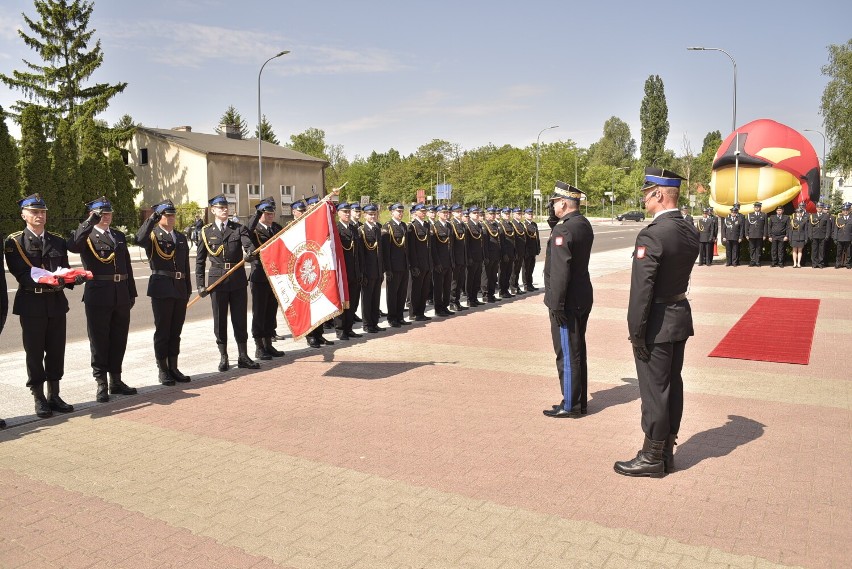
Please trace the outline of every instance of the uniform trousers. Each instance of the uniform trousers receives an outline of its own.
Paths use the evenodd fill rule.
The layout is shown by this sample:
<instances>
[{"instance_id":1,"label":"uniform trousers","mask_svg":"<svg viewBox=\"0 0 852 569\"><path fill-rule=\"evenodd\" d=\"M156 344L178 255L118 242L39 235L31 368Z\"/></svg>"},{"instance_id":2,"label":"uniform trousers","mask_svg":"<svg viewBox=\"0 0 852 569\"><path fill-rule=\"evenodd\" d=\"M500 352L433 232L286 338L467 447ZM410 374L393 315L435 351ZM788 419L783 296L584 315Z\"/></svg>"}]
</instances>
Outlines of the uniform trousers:
<instances>
[{"instance_id":1,"label":"uniform trousers","mask_svg":"<svg viewBox=\"0 0 852 569\"><path fill-rule=\"evenodd\" d=\"M771 245L771 264L783 266L787 242L785 241L783 237L773 237Z\"/></svg>"},{"instance_id":2,"label":"uniform trousers","mask_svg":"<svg viewBox=\"0 0 852 569\"><path fill-rule=\"evenodd\" d=\"M750 254L750 266L760 266L760 260L764 239L762 238L748 238Z\"/></svg>"},{"instance_id":3,"label":"uniform trousers","mask_svg":"<svg viewBox=\"0 0 852 569\"><path fill-rule=\"evenodd\" d=\"M386 284L387 321L392 322L398 322L404 319L404 311L409 280L408 273L404 271L395 271L391 273L391 278Z\"/></svg>"},{"instance_id":4,"label":"uniform trousers","mask_svg":"<svg viewBox=\"0 0 852 569\"><path fill-rule=\"evenodd\" d=\"M431 281L431 271L420 269L420 274L416 278L413 274L411 277L411 302L410 315L417 316L421 316L425 315L425 309L427 301L429 297Z\"/></svg>"},{"instance_id":5,"label":"uniform trousers","mask_svg":"<svg viewBox=\"0 0 852 569\"><path fill-rule=\"evenodd\" d=\"M378 278L367 278L366 283L362 286L361 293L361 305L363 325L366 327L374 327L378 326L380 307L382 277Z\"/></svg>"},{"instance_id":6,"label":"uniform trousers","mask_svg":"<svg viewBox=\"0 0 852 569\"><path fill-rule=\"evenodd\" d=\"M46 381L59 381L64 374L64 360L66 340L66 313L58 316L50 317L40 317L20 316L23 344L26 354L26 363L28 379L26 386L30 387L41 384Z\"/></svg>"},{"instance_id":7,"label":"uniform trousers","mask_svg":"<svg viewBox=\"0 0 852 569\"><path fill-rule=\"evenodd\" d=\"M825 246L826 242L826 238L811 238L811 248L812 268L820 267L824 266Z\"/></svg>"},{"instance_id":8,"label":"uniform trousers","mask_svg":"<svg viewBox=\"0 0 852 569\"><path fill-rule=\"evenodd\" d=\"M485 297L489 299L494 298L496 290L498 277L498 269L501 263L497 260L486 259L484 262L484 269L482 273L482 290Z\"/></svg>"},{"instance_id":9,"label":"uniform trousers","mask_svg":"<svg viewBox=\"0 0 852 569\"><path fill-rule=\"evenodd\" d=\"M711 265L713 258L713 242L699 242L699 265Z\"/></svg>"},{"instance_id":10,"label":"uniform trousers","mask_svg":"<svg viewBox=\"0 0 852 569\"><path fill-rule=\"evenodd\" d=\"M466 266L462 264L455 266L452 272L452 281L451 286L450 301L455 304L459 305L462 291L466 289Z\"/></svg>"},{"instance_id":11,"label":"uniform trousers","mask_svg":"<svg viewBox=\"0 0 852 569\"><path fill-rule=\"evenodd\" d=\"M478 302L478 293L481 291L483 266L482 262L472 262L467 268L466 273L466 292L468 303L474 302Z\"/></svg>"},{"instance_id":12,"label":"uniform trousers","mask_svg":"<svg viewBox=\"0 0 852 569\"><path fill-rule=\"evenodd\" d=\"M499 276L498 274L499 290L502 297L509 292L510 281L514 263L513 258L509 257L509 260L505 260L505 257L499 261Z\"/></svg>"},{"instance_id":13,"label":"uniform trousers","mask_svg":"<svg viewBox=\"0 0 852 569\"><path fill-rule=\"evenodd\" d=\"M347 283L349 294L349 307L345 309L339 316L334 319L335 329L339 332L346 332L351 331L355 322L354 317L360 303L361 285L356 281L348 281Z\"/></svg>"},{"instance_id":14,"label":"uniform trousers","mask_svg":"<svg viewBox=\"0 0 852 569\"><path fill-rule=\"evenodd\" d=\"M94 377L104 376L108 373L119 375L122 371L122 365L126 350L130 321L131 304L116 305L112 307L96 306L85 304L85 309L87 320L87 330L90 343L91 361Z\"/></svg>"},{"instance_id":15,"label":"uniform trousers","mask_svg":"<svg viewBox=\"0 0 852 569\"><path fill-rule=\"evenodd\" d=\"M250 282L252 297L252 321L251 332L253 338L270 338L274 336L277 323L276 314L278 308L278 304L269 282L265 280L262 282Z\"/></svg>"},{"instance_id":16,"label":"uniform trousers","mask_svg":"<svg viewBox=\"0 0 852 569\"><path fill-rule=\"evenodd\" d=\"M169 298L151 298L155 326L154 337L154 348L155 358L159 360L179 356L180 350L181 334L185 319L187 299Z\"/></svg>"},{"instance_id":17,"label":"uniform trousers","mask_svg":"<svg viewBox=\"0 0 852 569\"><path fill-rule=\"evenodd\" d=\"M227 323L229 308L231 321L234 331L234 337L237 344L246 343L248 338L247 327L247 287L240 287L234 290L226 290L222 291L215 289L210 293L214 324L214 332L217 345L227 345Z\"/></svg>"},{"instance_id":18,"label":"uniform trousers","mask_svg":"<svg viewBox=\"0 0 852 569\"><path fill-rule=\"evenodd\" d=\"M536 262L536 256L531 254L524 257L523 262L523 283L526 290L529 291L533 288L533 274Z\"/></svg>"},{"instance_id":19,"label":"uniform trousers","mask_svg":"<svg viewBox=\"0 0 852 569\"><path fill-rule=\"evenodd\" d=\"M511 277L510 280L510 287L520 290L521 288L521 279L522 281L521 273L523 266L524 257L519 255L513 260Z\"/></svg>"},{"instance_id":20,"label":"uniform trousers","mask_svg":"<svg viewBox=\"0 0 852 569\"><path fill-rule=\"evenodd\" d=\"M550 323L553 346L556 357L556 366L563 398L562 406L565 410L570 411L574 405L579 405L582 411L587 408L588 394L587 386L588 376L586 343L585 336L590 312L581 313L574 311L566 311L569 321L567 326L561 326L551 317Z\"/></svg>"},{"instance_id":21,"label":"uniform trousers","mask_svg":"<svg viewBox=\"0 0 852 569\"><path fill-rule=\"evenodd\" d=\"M846 241L845 242L837 241L837 250L835 267L841 267L845 257L845 266L848 268L852 268L852 242Z\"/></svg>"},{"instance_id":22,"label":"uniform trousers","mask_svg":"<svg viewBox=\"0 0 852 569\"><path fill-rule=\"evenodd\" d=\"M727 240L726 243L726 265L731 266L739 266L739 253L740 243L735 241Z\"/></svg>"},{"instance_id":23,"label":"uniform trousers","mask_svg":"<svg viewBox=\"0 0 852 569\"><path fill-rule=\"evenodd\" d=\"M440 272L432 270L433 279L434 301L434 306L436 311L443 310L448 310L452 281L452 269L448 267L443 267Z\"/></svg>"},{"instance_id":24,"label":"uniform trousers","mask_svg":"<svg viewBox=\"0 0 852 569\"><path fill-rule=\"evenodd\" d=\"M649 439L659 441L665 440L668 436L678 434L683 412L683 382L681 372L683 364L686 340L647 345L651 358L646 362L634 356L640 391L642 416L641 423L643 431Z\"/></svg>"}]
</instances>

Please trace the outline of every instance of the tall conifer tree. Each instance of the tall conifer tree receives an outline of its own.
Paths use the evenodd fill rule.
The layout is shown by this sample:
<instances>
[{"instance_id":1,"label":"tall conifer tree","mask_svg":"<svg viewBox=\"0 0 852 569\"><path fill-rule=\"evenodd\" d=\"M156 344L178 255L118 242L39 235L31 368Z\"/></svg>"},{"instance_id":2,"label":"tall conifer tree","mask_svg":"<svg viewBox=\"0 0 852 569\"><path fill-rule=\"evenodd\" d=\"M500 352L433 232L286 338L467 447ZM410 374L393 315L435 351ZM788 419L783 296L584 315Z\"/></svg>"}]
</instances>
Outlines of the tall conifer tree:
<instances>
[{"instance_id":1,"label":"tall conifer tree","mask_svg":"<svg viewBox=\"0 0 852 569\"><path fill-rule=\"evenodd\" d=\"M44 197L49 207L55 195L50 158L42 121L41 110L37 107L33 105L24 108L20 114L21 134L19 161L19 166L21 185L21 192L23 196L38 193Z\"/></svg>"},{"instance_id":2,"label":"tall conifer tree","mask_svg":"<svg viewBox=\"0 0 852 569\"><path fill-rule=\"evenodd\" d=\"M665 144L669 131L668 112L663 83L662 79L657 75L650 75L644 84L645 95L642 101L640 109L641 134L640 153L641 160L644 165L649 165L656 163L659 167L665 156Z\"/></svg>"},{"instance_id":3,"label":"tall conifer tree","mask_svg":"<svg viewBox=\"0 0 852 569\"><path fill-rule=\"evenodd\" d=\"M16 203L21 196L20 192L18 166L18 149L8 130L5 111L0 106L0 234L7 234L20 227L19 219L17 215L18 210Z\"/></svg>"}]
</instances>

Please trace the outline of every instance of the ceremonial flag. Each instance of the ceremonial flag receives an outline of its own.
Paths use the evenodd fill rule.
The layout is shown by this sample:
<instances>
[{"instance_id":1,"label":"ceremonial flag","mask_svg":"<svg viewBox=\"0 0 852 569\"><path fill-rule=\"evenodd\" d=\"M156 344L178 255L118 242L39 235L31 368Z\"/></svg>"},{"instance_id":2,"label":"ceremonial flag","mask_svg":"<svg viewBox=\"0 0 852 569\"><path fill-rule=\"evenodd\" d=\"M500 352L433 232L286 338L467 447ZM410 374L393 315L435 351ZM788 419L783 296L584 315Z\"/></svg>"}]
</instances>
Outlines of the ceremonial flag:
<instances>
[{"instance_id":1,"label":"ceremonial flag","mask_svg":"<svg viewBox=\"0 0 852 569\"><path fill-rule=\"evenodd\" d=\"M259 255L272 289L276 296L283 315L295 339L300 339L316 327L340 314L349 304L346 272L341 245L334 217L334 207L328 200L322 200L261 249Z\"/></svg>"}]
</instances>

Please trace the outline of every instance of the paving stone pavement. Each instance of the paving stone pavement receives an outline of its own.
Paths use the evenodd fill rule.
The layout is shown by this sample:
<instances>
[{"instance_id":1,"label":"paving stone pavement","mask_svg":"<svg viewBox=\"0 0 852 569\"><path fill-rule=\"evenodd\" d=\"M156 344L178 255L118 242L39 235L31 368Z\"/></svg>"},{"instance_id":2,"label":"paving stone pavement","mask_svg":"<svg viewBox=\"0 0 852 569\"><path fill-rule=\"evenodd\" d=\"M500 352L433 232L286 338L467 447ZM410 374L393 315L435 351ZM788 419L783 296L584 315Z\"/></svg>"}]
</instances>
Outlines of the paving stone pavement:
<instances>
[{"instance_id":1,"label":"paving stone pavement","mask_svg":"<svg viewBox=\"0 0 852 569\"><path fill-rule=\"evenodd\" d=\"M210 322L198 322L185 329L182 367L194 380L183 388L154 385L149 332L131 337L125 376L141 393L95 405L86 343L71 344L63 392L78 410L70 415L35 421L19 358L7 357L0 363L0 395L11 424L0 436L0 568L281 567L289 568L590 567L847 567L852 549L852 405L849 366L837 352L852 344L852 275L847 271L695 267L690 292L697 333L688 343L684 371L687 407L676 455L678 471L662 479L631 479L613 473L612 462L633 456L641 443L638 391L625 325L630 249L593 255L595 302L588 329L590 392L589 415L577 420L552 420L540 412L560 398L547 319L540 292L449 317L313 351L291 341L279 342L288 355L254 372L217 373ZM822 299L809 366L706 357L742 313L761 295Z\"/></svg>"}]
</instances>

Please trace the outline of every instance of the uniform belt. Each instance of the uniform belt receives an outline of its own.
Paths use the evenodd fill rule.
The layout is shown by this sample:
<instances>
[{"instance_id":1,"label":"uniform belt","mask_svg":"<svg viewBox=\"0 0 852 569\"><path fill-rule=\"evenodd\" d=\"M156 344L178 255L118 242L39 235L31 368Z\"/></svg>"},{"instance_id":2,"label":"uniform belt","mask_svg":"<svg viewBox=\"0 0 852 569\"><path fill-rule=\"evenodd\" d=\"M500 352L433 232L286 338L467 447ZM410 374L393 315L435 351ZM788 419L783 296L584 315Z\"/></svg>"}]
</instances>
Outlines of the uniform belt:
<instances>
[{"instance_id":1,"label":"uniform belt","mask_svg":"<svg viewBox=\"0 0 852 569\"><path fill-rule=\"evenodd\" d=\"M115 274L113 275L94 275L92 279L93 280L101 281L105 281L120 282L128 279L128 274Z\"/></svg>"},{"instance_id":2,"label":"uniform belt","mask_svg":"<svg viewBox=\"0 0 852 569\"><path fill-rule=\"evenodd\" d=\"M686 299L687 297L686 293L683 293L675 295L666 297L655 297L653 302L657 304L665 304L678 302Z\"/></svg>"},{"instance_id":3,"label":"uniform belt","mask_svg":"<svg viewBox=\"0 0 852 569\"><path fill-rule=\"evenodd\" d=\"M153 270L150 272L154 275L167 276L177 280L180 280L186 278L186 273L161 270Z\"/></svg>"},{"instance_id":4,"label":"uniform belt","mask_svg":"<svg viewBox=\"0 0 852 569\"><path fill-rule=\"evenodd\" d=\"M27 292L36 294L49 293L56 293L61 291L61 288L43 287L22 287L20 290Z\"/></svg>"},{"instance_id":5,"label":"uniform belt","mask_svg":"<svg viewBox=\"0 0 852 569\"><path fill-rule=\"evenodd\" d=\"M226 270L230 270L236 263L237 262L231 263L226 263L228 262L224 263L213 263L212 262L211 267L220 268Z\"/></svg>"}]
</instances>

